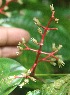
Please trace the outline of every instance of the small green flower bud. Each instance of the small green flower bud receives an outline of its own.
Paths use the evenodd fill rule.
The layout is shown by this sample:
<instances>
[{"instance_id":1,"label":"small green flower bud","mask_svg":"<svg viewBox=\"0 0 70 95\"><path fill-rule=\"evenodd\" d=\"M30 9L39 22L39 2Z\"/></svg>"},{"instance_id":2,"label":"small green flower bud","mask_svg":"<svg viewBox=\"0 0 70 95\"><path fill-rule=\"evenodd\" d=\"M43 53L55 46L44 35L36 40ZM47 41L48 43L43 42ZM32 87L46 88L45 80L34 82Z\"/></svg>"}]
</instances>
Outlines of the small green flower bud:
<instances>
[{"instance_id":1,"label":"small green flower bud","mask_svg":"<svg viewBox=\"0 0 70 95\"><path fill-rule=\"evenodd\" d=\"M10 7L6 6L5 5L4 10L8 10L8 8Z\"/></svg>"},{"instance_id":2,"label":"small green flower bud","mask_svg":"<svg viewBox=\"0 0 70 95\"><path fill-rule=\"evenodd\" d=\"M52 46L53 51L60 50L62 47L62 45L60 45L57 47L56 48L55 43L53 43Z\"/></svg>"},{"instance_id":3,"label":"small green flower bud","mask_svg":"<svg viewBox=\"0 0 70 95\"><path fill-rule=\"evenodd\" d=\"M22 43L21 45L20 41L17 47L21 52L23 49L22 45L21 47Z\"/></svg>"},{"instance_id":4,"label":"small green flower bud","mask_svg":"<svg viewBox=\"0 0 70 95\"><path fill-rule=\"evenodd\" d=\"M56 61L56 59L55 58L51 58L51 61Z\"/></svg>"},{"instance_id":5,"label":"small green flower bud","mask_svg":"<svg viewBox=\"0 0 70 95\"><path fill-rule=\"evenodd\" d=\"M19 48L21 52L23 49L24 48L20 46Z\"/></svg>"},{"instance_id":6,"label":"small green flower bud","mask_svg":"<svg viewBox=\"0 0 70 95\"><path fill-rule=\"evenodd\" d=\"M42 36L42 31L39 27L38 30L38 31Z\"/></svg>"},{"instance_id":7,"label":"small green flower bud","mask_svg":"<svg viewBox=\"0 0 70 95\"><path fill-rule=\"evenodd\" d=\"M58 50L57 49L55 45L55 43L53 43L52 46L52 50L54 51Z\"/></svg>"},{"instance_id":8,"label":"small green flower bud","mask_svg":"<svg viewBox=\"0 0 70 95\"><path fill-rule=\"evenodd\" d=\"M18 50L20 47L21 46L17 46Z\"/></svg>"},{"instance_id":9,"label":"small green flower bud","mask_svg":"<svg viewBox=\"0 0 70 95\"><path fill-rule=\"evenodd\" d=\"M34 77L30 77L31 80L35 82L36 82L36 79Z\"/></svg>"},{"instance_id":10,"label":"small green flower bud","mask_svg":"<svg viewBox=\"0 0 70 95\"><path fill-rule=\"evenodd\" d=\"M56 55L57 58L62 59L62 55Z\"/></svg>"},{"instance_id":11,"label":"small green flower bud","mask_svg":"<svg viewBox=\"0 0 70 95\"><path fill-rule=\"evenodd\" d=\"M56 63L54 62L50 62L50 64L53 64L51 65L56 66Z\"/></svg>"},{"instance_id":12,"label":"small green flower bud","mask_svg":"<svg viewBox=\"0 0 70 95\"><path fill-rule=\"evenodd\" d=\"M29 79L25 79L24 82L23 82L19 85L20 87L21 88L28 83L29 83Z\"/></svg>"},{"instance_id":13,"label":"small green flower bud","mask_svg":"<svg viewBox=\"0 0 70 95\"><path fill-rule=\"evenodd\" d=\"M22 44L25 44L26 42L24 38L22 38Z\"/></svg>"},{"instance_id":14,"label":"small green flower bud","mask_svg":"<svg viewBox=\"0 0 70 95\"><path fill-rule=\"evenodd\" d=\"M16 52L17 55L19 55L19 52Z\"/></svg>"},{"instance_id":15,"label":"small green flower bud","mask_svg":"<svg viewBox=\"0 0 70 95\"><path fill-rule=\"evenodd\" d=\"M21 44L21 42L19 42L18 45L19 47Z\"/></svg>"},{"instance_id":16,"label":"small green flower bud","mask_svg":"<svg viewBox=\"0 0 70 95\"><path fill-rule=\"evenodd\" d=\"M53 4L51 5L50 6L51 11L55 11L54 10Z\"/></svg>"},{"instance_id":17,"label":"small green flower bud","mask_svg":"<svg viewBox=\"0 0 70 95\"><path fill-rule=\"evenodd\" d=\"M29 79L25 79L24 81L26 83L24 84L29 83Z\"/></svg>"},{"instance_id":18,"label":"small green flower bud","mask_svg":"<svg viewBox=\"0 0 70 95\"><path fill-rule=\"evenodd\" d=\"M58 23L59 19L55 18L55 22Z\"/></svg>"},{"instance_id":19,"label":"small green flower bud","mask_svg":"<svg viewBox=\"0 0 70 95\"><path fill-rule=\"evenodd\" d=\"M16 1L20 4L23 4L22 0L18 0Z\"/></svg>"},{"instance_id":20,"label":"small green flower bud","mask_svg":"<svg viewBox=\"0 0 70 95\"><path fill-rule=\"evenodd\" d=\"M41 26L41 24L37 18L35 18L33 19L35 24L39 26Z\"/></svg>"},{"instance_id":21,"label":"small green flower bud","mask_svg":"<svg viewBox=\"0 0 70 95\"><path fill-rule=\"evenodd\" d=\"M26 84L24 82L20 84L19 87L21 88Z\"/></svg>"},{"instance_id":22,"label":"small green flower bud","mask_svg":"<svg viewBox=\"0 0 70 95\"><path fill-rule=\"evenodd\" d=\"M29 69L27 73L29 76L31 74L31 70Z\"/></svg>"},{"instance_id":23,"label":"small green flower bud","mask_svg":"<svg viewBox=\"0 0 70 95\"><path fill-rule=\"evenodd\" d=\"M64 60L59 59L58 62L59 68L60 68L66 64L62 61Z\"/></svg>"},{"instance_id":24,"label":"small green flower bud","mask_svg":"<svg viewBox=\"0 0 70 95\"><path fill-rule=\"evenodd\" d=\"M57 49L60 50L62 47L62 45L59 45Z\"/></svg>"},{"instance_id":25,"label":"small green flower bud","mask_svg":"<svg viewBox=\"0 0 70 95\"><path fill-rule=\"evenodd\" d=\"M36 39L35 38L31 38L31 41L34 41L32 42L38 45L38 43Z\"/></svg>"},{"instance_id":26,"label":"small green flower bud","mask_svg":"<svg viewBox=\"0 0 70 95\"><path fill-rule=\"evenodd\" d=\"M5 14L7 17L11 17L11 12L5 12Z\"/></svg>"}]
</instances>

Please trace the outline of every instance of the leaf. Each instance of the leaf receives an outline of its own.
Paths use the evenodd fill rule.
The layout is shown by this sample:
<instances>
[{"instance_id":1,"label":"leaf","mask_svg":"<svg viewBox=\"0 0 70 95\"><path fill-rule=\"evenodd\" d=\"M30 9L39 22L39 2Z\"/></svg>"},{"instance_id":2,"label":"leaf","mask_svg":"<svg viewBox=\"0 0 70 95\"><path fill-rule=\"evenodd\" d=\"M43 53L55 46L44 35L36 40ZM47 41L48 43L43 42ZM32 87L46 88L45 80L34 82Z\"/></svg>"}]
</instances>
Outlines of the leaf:
<instances>
[{"instance_id":1,"label":"leaf","mask_svg":"<svg viewBox=\"0 0 70 95\"><path fill-rule=\"evenodd\" d=\"M51 83L47 83L43 85L41 89L38 89L31 92L30 90L26 95L69 95L70 91L69 93L70 89L70 74L69 74L65 76L59 79L58 79Z\"/></svg>"},{"instance_id":2,"label":"leaf","mask_svg":"<svg viewBox=\"0 0 70 95\"><path fill-rule=\"evenodd\" d=\"M7 95L15 89L19 84L22 80L22 77L21 79L17 79L9 78L12 76L16 75L20 75L20 74L25 72L27 70L21 65L20 64L20 63L12 59L6 58L0 58L0 95Z\"/></svg>"},{"instance_id":3,"label":"leaf","mask_svg":"<svg viewBox=\"0 0 70 95\"><path fill-rule=\"evenodd\" d=\"M47 84L43 85L42 90L43 95L45 92L45 95L67 95L68 92L67 92L69 88L68 88L70 85L70 75L66 75L68 76L65 76L61 78L56 80L52 83L45 85Z\"/></svg>"},{"instance_id":4,"label":"leaf","mask_svg":"<svg viewBox=\"0 0 70 95\"><path fill-rule=\"evenodd\" d=\"M35 91L30 92L32 91L30 91L25 95L40 95L40 90L33 90Z\"/></svg>"}]
</instances>

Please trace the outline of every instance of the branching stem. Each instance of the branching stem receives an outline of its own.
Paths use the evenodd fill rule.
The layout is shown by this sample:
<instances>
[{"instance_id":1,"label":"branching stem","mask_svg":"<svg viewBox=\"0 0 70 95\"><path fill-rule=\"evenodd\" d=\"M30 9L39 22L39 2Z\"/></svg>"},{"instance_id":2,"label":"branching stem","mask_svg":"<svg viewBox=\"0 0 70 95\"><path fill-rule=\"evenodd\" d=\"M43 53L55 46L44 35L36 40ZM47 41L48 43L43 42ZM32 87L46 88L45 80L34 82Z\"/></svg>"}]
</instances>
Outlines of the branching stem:
<instances>
[{"instance_id":1,"label":"branching stem","mask_svg":"<svg viewBox=\"0 0 70 95\"><path fill-rule=\"evenodd\" d=\"M44 28L44 33L42 35L41 40L39 45L39 49L37 50L29 49L34 51L37 52L36 58L34 64L31 69L31 75L33 75L34 77L35 71L35 70L39 62L44 61L49 61L51 60L46 60L51 56L57 59L53 54L57 53L56 52L46 53L42 52L42 48L44 41L46 35L48 30L57 30L57 28L49 28L50 25L53 19L54 20L55 19L54 16L55 11L52 11L52 15L46 27L42 26L43 30ZM46 57L39 60L39 59L41 53L48 54L48 56L46 56Z\"/></svg>"}]
</instances>

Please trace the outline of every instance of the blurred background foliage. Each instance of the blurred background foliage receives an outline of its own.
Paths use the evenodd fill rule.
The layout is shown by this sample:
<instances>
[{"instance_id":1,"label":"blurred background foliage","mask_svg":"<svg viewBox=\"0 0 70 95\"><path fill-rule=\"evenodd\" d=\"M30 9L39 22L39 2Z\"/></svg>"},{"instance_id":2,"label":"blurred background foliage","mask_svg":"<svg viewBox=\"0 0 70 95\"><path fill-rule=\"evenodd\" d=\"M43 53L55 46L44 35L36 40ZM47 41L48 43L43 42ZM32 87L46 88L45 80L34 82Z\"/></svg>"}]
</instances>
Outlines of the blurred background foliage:
<instances>
[{"instance_id":1,"label":"blurred background foliage","mask_svg":"<svg viewBox=\"0 0 70 95\"><path fill-rule=\"evenodd\" d=\"M63 47L59 52L60 55L62 55L65 63L65 66L63 68L59 69L58 66L55 66L55 67L48 63L44 62L45 63L40 63L37 68L36 70L36 74L64 74L70 73L70 0L22 0L23 4L14 3L14 2L9 4L9 9L5 11L8 11L11 15L10 17L6 17L6 16L0 14L0 26L12 27L16 27L25 29L30 33L31 37L33 37L37 39L39 42L40 40L40 36L37 31L37 26L34 24L33 19L35 17L37 17L44 26L46 25L51 15L51 11L50 10L49 5L53 3L55 8L55 15L58 19L59 17L59 22L57 25L54 21L50 26L51 27L58 27L58 31L50 31L46 37L45 42L43 49L43 51L51 52L49 51L51 51L52 43L56 43L56 45L62 44L63 46ZM22 65L28 69L33 65L35 59L35 55L37 54L30 52L32 51L24 51L21 56L15 59L16 60L22 64ZM9 95L25 95L26 92L30 90L32 90L33 87L36 88L42 84L42 83L37 82L39 83L38 84L36 83L30 82L30 85L25 85L27 86L22 88L24 89L18 89L20 88L15 89L15 91ZM33 48L37 49L38 47L30 41L29 41L28 45ZM51 76L52 75L46 77L49 78L51 78ZM45 78L47 78L43 76L42 76L40 77Z\"/></svg>"}]
</instances>

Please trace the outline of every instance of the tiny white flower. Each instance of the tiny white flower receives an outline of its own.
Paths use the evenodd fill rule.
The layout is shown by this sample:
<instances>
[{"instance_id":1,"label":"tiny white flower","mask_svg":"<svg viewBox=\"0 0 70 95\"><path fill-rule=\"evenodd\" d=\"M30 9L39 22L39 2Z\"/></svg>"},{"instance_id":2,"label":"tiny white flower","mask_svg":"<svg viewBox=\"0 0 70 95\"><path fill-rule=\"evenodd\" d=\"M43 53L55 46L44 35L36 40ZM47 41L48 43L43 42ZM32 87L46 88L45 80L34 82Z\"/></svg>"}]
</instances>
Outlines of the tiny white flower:
<instances>
[{"instance_id":1,"label":"tiny white flower","mask_svg":"<svg viewBox=\"0 0 70 95\"><path fill-rule=\"evenodd\" d=\"M24 81L25 83L29 83L29 79L25 79Z\"/></svg>"},{"instance_id":2,"label":"tiny white flower","mask_svg":"<svg viewBox=\"0 0 70 95\"><path fill-rule=\"evenodd\" d=\"M21 44L21 42L19 42L18 45L19 47Z\"/></svg>"},{"instance_id":3,"label":"tiny white flower","mask_svg":"<svg viewBox=\"0 0 70 95\"><path fill-rule=\"evenodd\" d=\"M38 19L34 17L34 19L33 19L35 24L39 26L41 26L41 24Z\"/></svg>"},{"instance_id":4,"label":"tiny white flower","mask_svg":"<svg viewBox=\"0 0 70 95\"><path fill-rule=\"evenodd\" d=\"M60 68L66 64L62 61L64 60L59 59L58 62L59 68Z\"/></svg>"},{"instance_id":5,"label":"tiny white flower","mask_svg":"<svg viewBox=\"0 0 70 95\"><path fill-rule=\"evenodd\" d=\"M59 19L55 18L55 22L58 23Z\"/></svg>"},{"instance_id":6,"label":"tiny white flower","mask_svg":"<svg viewBox=\"0 0 70 95\"><path fill-rule=\"evenodd\" d=\"M30 77L31 80L35 82L36 82L36 79L34 77Z\"/></svg>"},{"instance_id":7,"label":"tiny white flower","mask_svg":"<svg viewBox=\"0 0 70 95\"><path fill-rule=\"evenodd\" d=\"M10 7L6 6L5 5L4 10L8 10L8 8Z\"/></svg>"},{"instance_id":8,"label":"tiny white flower","mask_svg":"<svg viewBox=\"0 0 70 95\"><path fill-rule=\"evenodd\" d=\"M30 74L31 72L30 68L27 73Z\"/></svg>"},{"instance_id":9,"label":"tiny white flower","mask_svg":"<svg viewBox=\"0 0 70 95\"><path fill-rule=\"evenodd\" d=\"M53 4L51 5L50 6L51 11L55 11L54 10Z\"/></svg>"},{"instance_id":10,"label":"tiny white flower","mask_svg":"<svg viewBox=\"0 0 70 95\"><path fill-rule=\"evenodd\" d=\"M21 88L26 84L24 82L20 84L19 87Z\"/></svg>"},{"instance_id":11,"label":"tiny white flower","mask_svg":"<svg viewBox=\"0 0 70 95\"><path fill-rule=\"evenodd\" d=\"M17 55L19 55L19 52L16 52Z\"/></svg>"},{"instance_id":12,"label":"tiny white flower","mask_svg":"<svg viewBox=\"0 0 70 95\"><path fill-rule=\"evenodd\" d=\"M57 49L55 45L55 43L53 43L52 46L53 51L56 51Z\"/></svg>"},{"instance_id":13,"label":"tiny white flower","mask_svg":"<svg viewBox=\"0 0 70 95\"><path fill-rule=\"evenodd\" d=\"M18 0L19 5L20 4L23 4L22 0Z\"/></svg>"},{"instance_id":14,"label":"tiny white flower","mask_svg":"<svg viewBox=\"0 0 70 95\"><path fill-rule=\"evenodd\" d=\"M53 64L51 65L56 66L56 63L54 62L50 62L50 64Z\"/></svg>"},{"instance_id":15,"label":"tiny white flower","mask_svg":"<svg viewBox=\"0 0 70 95\"><path fill-rule=\"evenodd\" d=\"M26 42L24 38L22 38L22 44L25 44Z\"/></svg>"},{"instance_id":16,"label":"tiny white flower","mask_svg":"<svg viewBox=\"0 0 70 95\"><path fill-rule=\"evenodd\" d=\"M42 31L39 27L38 30L38 31L42 36Z\"/></svg>"},{"instance_id":17,"label":"tiny white flower","mask_svg":"<svg viewBox=\"0 0 70 95\"><path fill-rule=\"evenodd\" d=\"M33 43L38 44L37 40L35 38L31 38L31 41L33 41Z\"/></svg>"},{"instance_id":18,"label":"tiny white flower","mask_svg":"<svg viewBox=\"0 0 70 95\"><path fill-rule=\"evenodd\" d=\"M59 51L62 47L62 45L59 45L58 48Z\"/></svg>"},{"instance_id":19,"label":"tiny white flower","mask_svg":"<svg viewBox=\"0 0 70 95\"><path fill-rule=\"evenodd\" d=\"M5 14L7 17L11 17L11 12L5 12Z\"/></svg>"}]
</instances>

